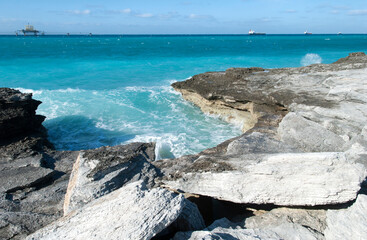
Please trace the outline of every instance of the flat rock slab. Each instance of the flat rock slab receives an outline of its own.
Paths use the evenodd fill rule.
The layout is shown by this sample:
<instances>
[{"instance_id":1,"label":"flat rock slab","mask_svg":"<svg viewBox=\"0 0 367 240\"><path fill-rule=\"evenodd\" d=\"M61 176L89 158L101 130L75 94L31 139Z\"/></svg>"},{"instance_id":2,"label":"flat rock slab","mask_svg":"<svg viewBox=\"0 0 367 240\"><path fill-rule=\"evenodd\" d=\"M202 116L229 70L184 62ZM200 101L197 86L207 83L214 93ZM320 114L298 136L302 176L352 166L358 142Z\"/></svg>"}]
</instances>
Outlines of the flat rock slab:
<instances>
[{"instance_id":1,"label":"flat rock slab","mask_svg":"<svg viewBox=\"0 0 367 240\"><path fill-rule=\"evenodd\" d=\"M345 150L343 146L346 144L342 137L328 130L319 124L315 122L308 120L301 116L295 113L290 113L285 116L280 124L278 129L278 133L280 137L283 142L293 145L305 152L331 152Z\"/></svg>"},{"instance_id":2,"label":"flat rock slab","mask_svg":"<svg viewBox=\"0 0 367 240\"><path fill-rule=\"evenodd\" d=\"M0 212L0 239L23 239L31 232L33 232L53 221L57 219L58 216L54 214L50 215L42 214L27 212Z\"/></svg>"},{"instance_id":3,"label":"flat rock slab","mask_svg":"<svg viewBox=\"0 0 367 240\"><path fill-rule=\"evenodd\" d=\"M26 166L28 167L23 167L12 169L2 170L0 176L0 192L16 191L16 190L28 187L31 187L46 180L50 178L54 175L55 171L51 169L40 167Z\"/></svg>"},{"instance_id":4,"label":"flat rock slab","mask_svg":"<svg viewBox=\"0 0 367 240\"><path fill-rule=\"evenodd\" d=\"M171 188L181 190L188 193L192 193L211 197L236 203L267 204L273 204L283 206L311 206L344 203L355 199L361 183L366 178L366 171L363 165L351 162L346 158L344 153L332 152L326 152L324 153L304 153L250 154L244 155L237 158L233 158L225 160L226 168L222 171L216 172L212 170L205 172L205 167L201 173L195 169L186 171L176 178L164 180L164 184ZM209 159L199 165L203 166L219 164L220 163L213 163L214 159ZM195 167L195 163L203 159L198 158L193 164Z\"/></svg>"},{"instance_id":5,"label":"flat rock slab","mask_svg":"<svg viewBox=\"0 0 367 240\"><path fill-rule=\"evenodd\" d=\"M64 207L64 213L65 215L71 211L78 209L91 201L107 194L117 189L130 182L142 180L151 188L154 184L154 179L159 175L157 169L147 160L154 160L154 143L132 143L132 144L110 147L104 147L93 150L82 151L74 164L65 198Z\"/></svg>"},{"instance_id":6,"label":"flat rock slab","mask_svg":"<svg viewBox=\"0 0 367 240\"><path fill-rule=\"evenodd\" d=\"M121 188L90 203L53 223L27 237L28 240L51 239L116 239L150 239L176 221L187 206L188 202L182 195L178 195L164 189L156 188L149 191L141 181L128 184ZM195 227L203 227L203 223L201 225Z\"/></svg>"},{"instance_id":7,"label":"flat rock slab","mask_svg":"<svg viewBox=\"0 0 367 240\"><path fill-rule=\"evenodd\" d=\"M336 210L327 210L327 227L325 230L325 237L327 240L342 239L366 239L367 233L367 195L358 195L356 202L353 205L346 209Z\"/></svg>"}]
</instances>

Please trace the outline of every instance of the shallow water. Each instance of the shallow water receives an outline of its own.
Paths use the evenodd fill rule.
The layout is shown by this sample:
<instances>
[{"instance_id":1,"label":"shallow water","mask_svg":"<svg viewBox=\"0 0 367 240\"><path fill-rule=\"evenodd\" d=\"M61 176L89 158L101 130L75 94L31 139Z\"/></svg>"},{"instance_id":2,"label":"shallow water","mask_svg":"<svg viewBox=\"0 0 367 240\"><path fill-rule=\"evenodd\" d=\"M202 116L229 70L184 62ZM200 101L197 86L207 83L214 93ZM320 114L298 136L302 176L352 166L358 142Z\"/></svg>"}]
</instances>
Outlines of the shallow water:
<instances>
[{"instance_id":1,"label":"shallow water","mask_svg":"<svg viewBox=\"0 0 367 240\"><path fill-rule=\"evenodd\" d=\"M210 71L220 71L232 67L246 67L257 66L266 68L287 67L296 67L320 62L331 63L351 52L367 50L367 35L307 35L227 36L212 35L203 36L184 36L53 36L31 37L0 36L0 86L17 88L34 94L34 98L43 101L37 112L47 117L44 124L49 131L50 139L58 149L69 150L85 149L137 141L157 141L157 157L171 157L194 153L216 145L225 140L241 133L239 127L230 125L213 116L207 116L191 104L186 102L169 85L175 81L181 81L195 74Z\"/></svg>"}]
</instances>

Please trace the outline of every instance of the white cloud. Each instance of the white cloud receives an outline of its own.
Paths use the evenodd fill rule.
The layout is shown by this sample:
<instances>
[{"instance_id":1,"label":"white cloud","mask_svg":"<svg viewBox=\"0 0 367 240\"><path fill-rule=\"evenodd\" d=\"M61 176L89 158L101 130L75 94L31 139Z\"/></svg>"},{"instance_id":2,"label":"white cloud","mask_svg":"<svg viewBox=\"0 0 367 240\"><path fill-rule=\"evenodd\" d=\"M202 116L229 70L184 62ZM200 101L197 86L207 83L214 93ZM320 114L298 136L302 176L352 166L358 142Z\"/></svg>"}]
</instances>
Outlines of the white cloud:
<instances>
[{"instance_id":1,"label":"white cloud","mask_svg":"<svg viewBox=\"0 0 367 240\"><path fill-rule=\"evenodd\" d=\"M142 14L138 14L134 15L137 17L144 18L150 18L154 16L153 14L149 13L143 13Z\"/></svg>"},{"instance_id":2,"label":"white cloud","mask_svg":"<svg viewBox=\"0 0 367 240\"><path fill-rule=\"evenodd\" d=\"M124 9L119 12L124 13L128 14L132 12L133 11L129 8L125 9Z\"/></svg>"},{"instance_id":3,"label":"white cloud","mask_svg":"<svg viewBox=\"0 0 367 240\"><path fill-rule=\"evenodd\" d=\"M367 9L361 9L357 10L350 10L348 13L348 15L367 15Z\"/></svg>"},{"instance_id":4,"label":"white cloud","mask_svg":"<svg viewBox=\"0 0 367 240\"><path fill-rule=\"evenodd\" d=\"M287 13L297 13L297 11L293 9L289 9L284 11Z\"/></svg>"},{"instance_id":5,"label":"white cloud","mask_svg":"<svg viewBox=\"0 0 367 240\"><path fill-rule=\"evenodd\" d=\"M187 16L187 18L192 19L213 19L215 18L209 15L203 15L195 14L191 14Z\"/></svg>"},{"instance_id":6,"label":"white cloud","mask_svg":"<svg viewBox=\"0 0 367 240\"><path fill-rule=\"evenodd\" d=\"M92 12L88 9L84 9L86 10L71 10L67 11L68 13L76 15L88 15Z\"/></svg>"}]
</instances>

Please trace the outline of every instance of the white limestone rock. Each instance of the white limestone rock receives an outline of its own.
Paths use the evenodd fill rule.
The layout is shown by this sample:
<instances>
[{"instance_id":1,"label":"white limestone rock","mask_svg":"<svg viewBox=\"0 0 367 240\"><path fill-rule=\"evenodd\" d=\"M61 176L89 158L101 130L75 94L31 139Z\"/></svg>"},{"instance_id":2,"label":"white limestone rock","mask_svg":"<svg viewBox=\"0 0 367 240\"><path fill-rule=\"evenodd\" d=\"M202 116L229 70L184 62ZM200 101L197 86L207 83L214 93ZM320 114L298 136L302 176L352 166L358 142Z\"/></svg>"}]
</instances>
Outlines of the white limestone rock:
<instances>
[{"instance_id":1,"label":"white limestone rock","mask_svg":"<svg viewBox=\"0 0 367 240\"><path fill-rule=\"evenodd\" d=\"M254 132L250 134L244 134L244 135L228 144L227 151L226 153L229 155L236 155L252 153L274 153L297 152L301 152L290 144L282 142L276 139L272 135L258 132Z\"/></svg>"},{"instance_id":2,"label":"white limestone rock","mask_svg":"<svg viewBox=\"0 0 367 240\"><path fill-rule=\"evenodd\" d=\"M246 229L242 228L231 222L225 218L214 221L214 223L207 228L201 231L179 232L175 234L173 240L201 240L203 239L208 240L212 239L225 240L232 240L236 239L245 240L271 239L282 239L279 235L274 232L268 230L250 229Z\"/></svg>"},{"instance_id":3,"label":"white limestone rock","mask_svg":"<svg viewBox=\"0 0 367 240\"><path fill-rule=\"evenodd\" d=\"M225 164L227 170L217 172L212 170L199 172L196 168L190 169L186 169L179 177L171 179L164 180L164 184L171 188L181 190L185 192L208 196L237 203L268 204L274 204L282 206L311 206L343 203L355 199L361 183L366 178L366 171L364 165L351 162L346 158L344 153L332 152L325 152L323 153L247 154L239 157L226 159ZM209 158L199 166L218 165L222 163L215 162L215 158ZM195 166L195 161L191 166ZM202 160L199 158L196 162Z\"/></svg>"},{"instance_id":4,"label":"white limestone rock","mask_svg":"<svg viewBox=\"0 0 367 240\"><path fill-rule=\"evenodd\" d=\"M323 240L325 239L322 233L325 227L325 216L326 214L324 210L309 210L295 209L279 208L258 216L251 217L246 219L244 227L241 223L234 223L225 218L217 220L207 228L201 231L179 232L175 234L174 240L181 240L212 239L226 239L230 240L237 239L288 239L311 240Z\"/></svg>"},{"instance_id":5,"label":"white limestone rock","mask_svg":"<svg viewBox=\"0 0 367 240\"><path fill-rule=\"evenodd\" d=\"M143 181L131 183L86 205L80 209L72 212L55 222L27 237L28 240L33 240L46 239L50 240L67 239L78 239L82 240L87 239L150 239L165 229L177 220L185 209L187 204L193 204L188 202L182 195L178 195L163 189L157 188L148 191ZM201 224L186 224L196 227L190 230L199 229L204 226L201 218ZM200 223L200 219L196 219L197 223ZM189 230L184 228L183 231Z\"/></svg>"},{"instance_id":6,"label":"white limestone rock","mask_svg":"<svg viewBox=\"0 0 367 240\"><path fill-rule=\"evenodd\" d=\"M158 175L157 169L149 162L149 153L154 154L154 144L150 143L131 143L133 144L111 147L104 147L97 149L84 151L80 153L73 167L64 201L64 215L83 206L87 203L111 192L119 188L125 184L133 181L144 180L149 187L153 186L154 180Z\"/></svg>"},{"instance_id":7,"label":"white limestone rock","mask_svg":"<svg viewBox=\"0 0 367 240\"><path fill-rule=\"evenodd\" d=\"M367 195L358 195L356 202L351 206L346 209L334 210L328 210L326 222L327 222L327 227L325 230L325 237L327 240L344 239L359 240L366 239L367 233Z\"/></svg>"},{"instance_id":8,"label":"white limestone rock","mask_svg":"<svg viewBox=\"0 0 367 240\"><path fill-rule=\"evenodd\" d=\"M323 234L326 226L326 210L310 210L304 209L282 208L277 208L270 211L260 215L251 217L245 220L245 227L251 229L255 229L270 230L275 232L284 239L325 239Z\"/></svg>"},{"instance_id":9,"label":"white limestone rock","mask_svg":"<svg viewBox=\"0 0 367 240\"><path fill-rule=\"evenodd\" d=\"M339 151L343 150L343 146L346 144L342 137L326 129L322 126L312 121L308 120L301 116L295 113L290 113L285 116L280 124L278 129L278 133L282 141L298 148L306 152L330 152Z\"/></svg>"}]
</instances>

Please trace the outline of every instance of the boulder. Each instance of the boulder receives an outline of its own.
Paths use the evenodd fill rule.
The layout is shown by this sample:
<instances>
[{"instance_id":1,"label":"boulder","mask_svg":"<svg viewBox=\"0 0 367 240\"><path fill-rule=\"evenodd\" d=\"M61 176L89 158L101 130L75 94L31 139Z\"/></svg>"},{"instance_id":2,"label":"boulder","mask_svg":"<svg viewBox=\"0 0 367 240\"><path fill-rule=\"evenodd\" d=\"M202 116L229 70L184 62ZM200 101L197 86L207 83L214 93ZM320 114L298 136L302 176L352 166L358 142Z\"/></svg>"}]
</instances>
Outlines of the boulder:
<instances>
[{"instance_id":1,"label":"boulder","mask_svg":"<svg viewBox=\"0 0 367 240\"><path fill-rule=\"evenodd\" d=\"M269 239L282 239L278 234L274 232L269 230L251 229L245 229L235 224L224 218L214 222L214 223L204 230L198 231L183 232L179 232L174 236L173 240L194 240L209 239L232 240L237 239L246 240Z\"/></svg>"},{"instance_id":2,"label":"boulder","mask_svg":"<svg viewBox=\"0 0 367 240\"><path fill-rule=\"evenodd\" d=\"M50 239L145 239L149 239L157 235L175 222L180 216L189 203L191 211L198 211L195 205L189 202L181 195L175 194L164 189L156 188L148 190L142 180L128 184L102 197L87 204L80 209L72 212L55 222L27 237L28 240ZM199 229L204 227L202 218L194 220L200 224L186 223L185 227L190 226L191 230ZM189 231L186 227L184 231ZM196 213L195 216L201 216Z\"/></svg>"},{"instance_id":3,"label":"boulder","mask_svg":"<svg viewBox=\"0 0 367 240\"><path fill-rule=\"evenodd\" d=\"M324 239L324 232L326 225L326 210L299 209L287 208L277 208L265 213L258 216L254 216L246 219L244 226L249 229L253 229L270 230L276 232L283 239Z\"/></svg>"},{"instance_id":4,"label":"boulder","mask_svg":"<svg viewBox=\"0 0 367 240\"><path fill-rule=\"evenodd\" d=\"M343 203L354 200L367 173L363 165L352 162L347 159L344 153L331 152L323 153L286 153L264 154L248 154L225 159L221 158L201 156L191 164L191 168L187 168L175 176L166 178L163 182L168 187L186 192L207 196L236 203L267 204L273 204L283 206L311 206Z\"/></svg>"},{"instance_id":5,"label":"boulder","mask_svg":"<svg viewBox=\"0 0 367 240\"><path fill-rule=\"evenodd\" d=\"M158 170L148 161L154 160L154 153L155 143L131 143L131 144L112 147L103 147L93 150L82 151L74 164L65 198L64 207L64 214L80 208L87 203L111 192L130 182L142 180L151 188L154 184L154 180L159 174Z\"/></svg>"},{"instance_id":6,"label":"boulder","mask_svg":"<svg viewBox=\"0 0 367 240\"><path fill-rule=\"evenodd\" d=\"M354 204L349 207L345 209L332 209L328 210L326 216L326 220L327 226L325 230L325 237L327 240L342 239L365 239L367 235L367 195L363 195L359 194Z\"/></svg>"}]
</instances>

